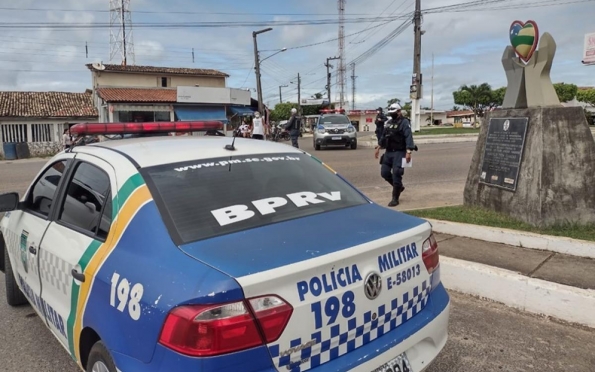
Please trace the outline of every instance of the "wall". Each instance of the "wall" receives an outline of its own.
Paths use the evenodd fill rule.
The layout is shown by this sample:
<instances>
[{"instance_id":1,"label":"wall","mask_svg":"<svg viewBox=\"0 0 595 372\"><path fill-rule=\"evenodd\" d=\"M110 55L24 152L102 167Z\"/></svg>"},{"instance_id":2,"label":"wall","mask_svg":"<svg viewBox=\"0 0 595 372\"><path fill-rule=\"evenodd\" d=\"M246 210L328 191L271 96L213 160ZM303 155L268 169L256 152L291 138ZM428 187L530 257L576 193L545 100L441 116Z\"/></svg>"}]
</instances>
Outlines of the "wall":
<instances>
[{"instance_id":1,"label":"wall","mask_svg":"<svg viewBox=\"0 0 595 372\"><path fill-rule=\"evenodd\" d=\"M36 157L53 155L62 149L62 134L67 125L83 122L97 122L97 118L84 120L80 119L47 119L25 118L19 119L11 118L9 119L0 119L0 155L4 156L2 143L7 142L27 142L31 157Z\"/></svg>"},{"instance_id":2,"label":"wall","mask_svg":"<svg viewBox=\"0 0 595 372\"><path fill-rule=\"evenodd\" d=\"M374 132L376 128L375 122L376 114L362 114L360 115L348 115L349 119L352 121L359 121L359 131L365 131L365 129L369 129L367 130L370 131ZM369 128L365 128L365 125L369 126L367 127Z\"/></svg>"},{"instance_id":3,"label":"wall","mask_svg":"<svg viewBox=\"0 0 595 372\"><path fill-rule=\"evenodd\" d=\"M118 87L140 87L161 88L161 77L170 77L170 88L174 88L178 86L193 86L195 85L211 87L225 87L226 84L225 77L204 77L180 76L164 75L136 74L118 73L102 72L94 77L94 81L95 87L107 86Z\"/></svg>"},{"instance_id":4,"label":"wall","mask_svg":"<svg viewBox=\"0 0 595 372\"><path fill-rule=\"evenodd\" d=\"M431 117L431 113L424 113L420 115L421 119L421 126L430 126L429 118ZM433 117L434 120L441 120L443 124L447 122L447 120L446 113L438 113L434 112Z\"/></svg>"}]
</instances>

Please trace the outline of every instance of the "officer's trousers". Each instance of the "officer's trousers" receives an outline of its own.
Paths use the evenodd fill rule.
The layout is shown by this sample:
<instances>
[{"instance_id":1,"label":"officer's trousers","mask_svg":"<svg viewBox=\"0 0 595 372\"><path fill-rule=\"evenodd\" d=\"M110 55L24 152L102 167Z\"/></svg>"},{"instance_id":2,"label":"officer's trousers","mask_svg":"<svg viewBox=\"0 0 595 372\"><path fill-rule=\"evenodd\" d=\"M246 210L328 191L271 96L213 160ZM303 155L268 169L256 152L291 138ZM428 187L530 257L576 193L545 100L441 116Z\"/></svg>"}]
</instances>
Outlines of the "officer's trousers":
<instances>
[{"instance_id":1,"label":"officer's trousers","mask_svg":"<svg viewBox=\"0 0 595 372\"><path fill-rule=\"evenodd\" d=\"M402 159L406 157L406 151L399 151L389 152L387 151L383 156L383 161L381 165L381 175L387 182L393 186L399 191L403 186L402 179L404 172L404 168L402 168Z\"/></svg>"},{"instance_id":2,"label":"officer's trousers","mask_svg":"<svg viewBox=\"0 0 595 372\"><path fill-rule=\"evenodd\" d=\"M292 130L291 132L290 130L290 135L292 146L296 148L299 148L298 141L298 139L300 132L296 130Z\"/></svg>"}]
</instances>

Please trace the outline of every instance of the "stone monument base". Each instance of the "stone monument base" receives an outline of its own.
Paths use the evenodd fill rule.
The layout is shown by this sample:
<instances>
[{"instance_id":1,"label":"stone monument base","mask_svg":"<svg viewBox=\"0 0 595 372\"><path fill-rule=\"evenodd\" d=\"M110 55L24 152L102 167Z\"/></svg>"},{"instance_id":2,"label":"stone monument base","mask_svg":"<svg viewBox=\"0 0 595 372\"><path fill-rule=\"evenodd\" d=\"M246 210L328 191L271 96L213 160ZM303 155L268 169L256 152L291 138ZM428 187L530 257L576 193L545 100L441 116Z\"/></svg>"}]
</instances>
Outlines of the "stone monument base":
<instances>
[{"instance_id":1,"label":"stone monument base","mask_svg":"<svg viewBox=\"0 0 595 372\"><path fill-rule=\"evenodd\" d=\"M502 109L487 113L483 123L466 183L464 194L464 204L468 206L479 206L499 212L538 227L575 223L583 225L595 224L595 142L581 107L542 107L521 109ZM492 118L529 118L518 175L515 181L516 191L486 184L482 168L489 123ZM513 183L512 178L507 178L507 183Z\"/></svg>"}]
</instances>

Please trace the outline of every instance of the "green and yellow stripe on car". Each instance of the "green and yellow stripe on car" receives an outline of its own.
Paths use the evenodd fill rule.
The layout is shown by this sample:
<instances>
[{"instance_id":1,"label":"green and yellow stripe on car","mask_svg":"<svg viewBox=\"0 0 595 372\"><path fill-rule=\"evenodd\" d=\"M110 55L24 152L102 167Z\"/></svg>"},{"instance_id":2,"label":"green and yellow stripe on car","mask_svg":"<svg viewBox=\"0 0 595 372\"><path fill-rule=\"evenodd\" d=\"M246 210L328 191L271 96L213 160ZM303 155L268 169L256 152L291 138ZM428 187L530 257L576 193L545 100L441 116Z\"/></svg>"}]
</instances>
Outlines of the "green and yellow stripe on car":
<instances>
[{"instance_id":1,"label":"green and yellow stripe on car","mask_svg":"<svg viewBox=\"0 0 595 372\"><path fill-rule=\"evenodd\" d=\"M113 213L112 224L107 238L105 242L94 240L87 248L78 263L86 276L92 279L79 285L73 284L71 295L71 309L67 324L69 350L74 360L80 363L80 337L82 330L85 309L94 281L95 276L105 261L112 253L126 229L140 208L152 199L149 191L140 174L137 173L128 179L120 189L113 201Z\"/></svg>"}]
</instances>

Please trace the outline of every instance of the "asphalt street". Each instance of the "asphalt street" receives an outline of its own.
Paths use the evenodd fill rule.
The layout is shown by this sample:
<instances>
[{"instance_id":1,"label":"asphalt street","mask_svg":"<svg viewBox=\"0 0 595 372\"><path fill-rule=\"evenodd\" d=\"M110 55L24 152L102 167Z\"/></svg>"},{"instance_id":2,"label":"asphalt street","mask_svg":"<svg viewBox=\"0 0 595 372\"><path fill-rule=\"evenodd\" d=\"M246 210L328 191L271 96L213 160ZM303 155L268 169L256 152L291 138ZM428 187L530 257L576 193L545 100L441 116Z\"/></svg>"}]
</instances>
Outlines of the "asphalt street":
<instances>
[{"instance_id":1,"label":"asphalt street","mask_svg":"<svg viewBox=\"0 0 595 372\"><path fill-rule=\"evenodd\" d=\"M561 323L517 311L501 305L452 292L452 305L449 340L444 350L427 372L526 371L556 372L560 371L593 372L595 364L595 331ZM37 371L73 372L78 370L66 352L29 306L10 308L5 301L4 276L0 274L0 371L6 372ZM407 170L404 181L407 189L403 195L400 210L462 203L463 189L475 143L445 144L423 145L413 156L414 167ZM390 186L380 178L378 161L373 157L373 149L344 150L340 149L313 151L311 138L303 138L300 142L301 147L318 157L379 203L387 203L390 197ZM0 162L0 192L19 191L22 195L30 181L47 160L26 160L10 162Z\"/></svg>"}]
</instances>

